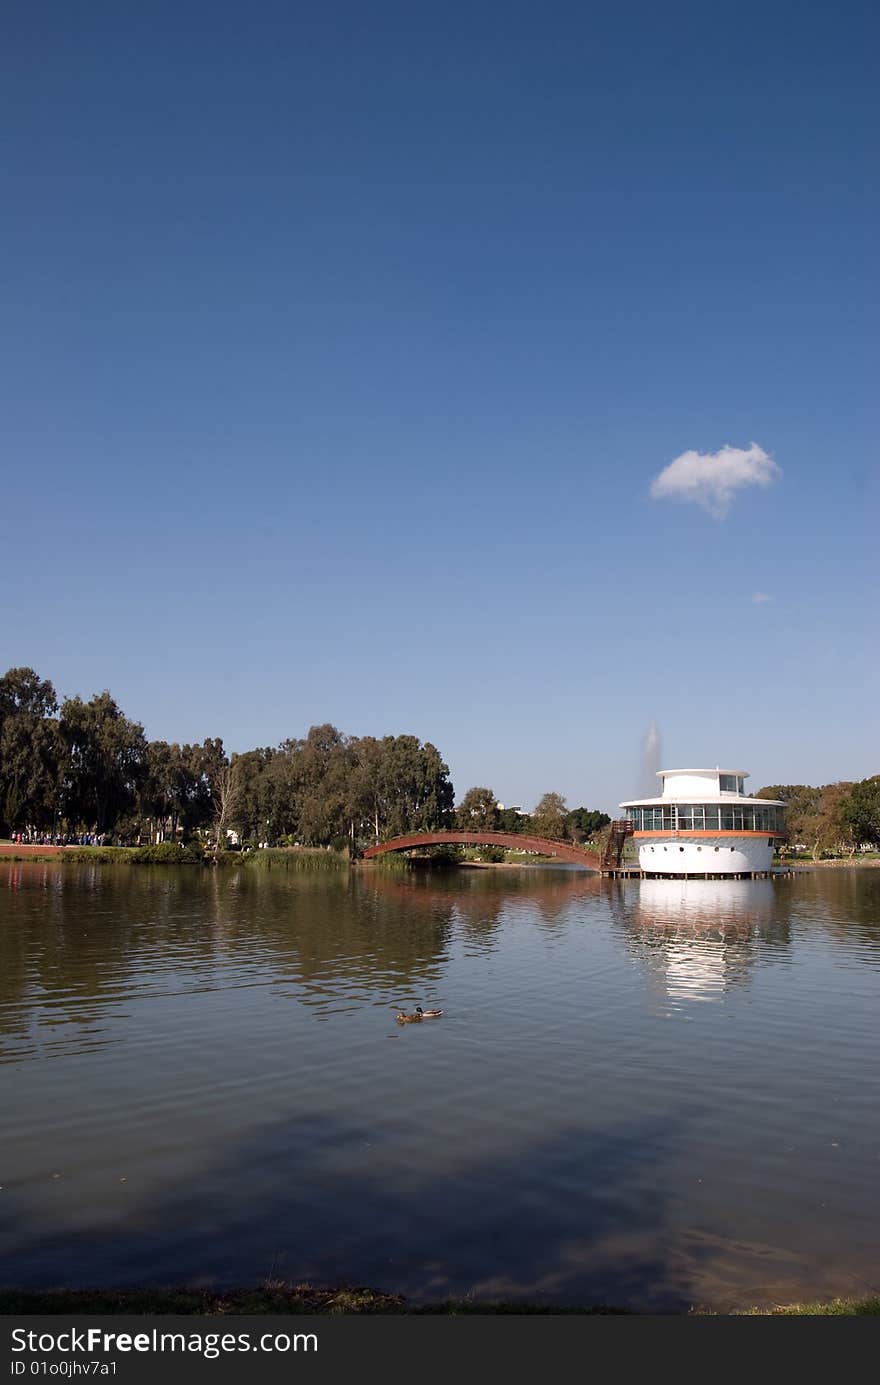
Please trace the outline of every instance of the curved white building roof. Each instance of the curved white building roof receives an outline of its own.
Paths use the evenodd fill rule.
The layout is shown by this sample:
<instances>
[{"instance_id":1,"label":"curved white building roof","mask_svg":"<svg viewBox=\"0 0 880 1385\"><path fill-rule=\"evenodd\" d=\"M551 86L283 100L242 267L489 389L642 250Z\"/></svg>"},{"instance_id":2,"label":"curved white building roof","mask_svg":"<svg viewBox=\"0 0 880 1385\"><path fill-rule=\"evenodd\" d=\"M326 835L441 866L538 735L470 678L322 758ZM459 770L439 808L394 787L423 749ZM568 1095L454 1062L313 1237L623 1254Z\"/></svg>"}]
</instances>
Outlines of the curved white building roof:
<instances>
[{"instance_id":1,"label":"curved white building roof","mask_svg":"<svg viewBox=\"0 0 880 1385\"><path fill-rule=\"evenodd\" d=\"M742 786L749 773L742 770L724 769L717 766L712 768L660 770L656 773L663 783L663 792L661 796L628 800L619 804L620 808L669 804L675 802L713 804L760 804L784 807L783 801L754 798L744 794ZM722 787L723 781L727 781L727 787Z\"/></svg>"},{"instance_id":2,"label":"curved white building roof","mask_svg":"<svg viewBox=\"0 0 880 1385\"><path fill-rule=\"evenodd\" d=\"M720 774L743 778L751 777L749 772L737 769L729 769L717 766L710 768L684 769L663 770L657 771L657 777L663 778L677 776L689 775L703 777L714 777Z\"/></svg>"}]
</instances>

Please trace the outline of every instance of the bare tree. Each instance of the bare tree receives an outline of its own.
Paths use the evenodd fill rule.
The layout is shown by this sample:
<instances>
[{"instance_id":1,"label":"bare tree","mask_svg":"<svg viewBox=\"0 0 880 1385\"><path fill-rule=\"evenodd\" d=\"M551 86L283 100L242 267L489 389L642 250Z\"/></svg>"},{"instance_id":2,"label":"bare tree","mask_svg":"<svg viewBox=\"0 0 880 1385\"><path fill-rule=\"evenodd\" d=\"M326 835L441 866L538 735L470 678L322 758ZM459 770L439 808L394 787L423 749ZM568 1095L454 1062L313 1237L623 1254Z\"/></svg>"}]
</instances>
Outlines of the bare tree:
<instances>
[{"instance_id":1,"label":"bare tree","mask_svg":"<svg viewBox=\"0 0 880 1385\"><path fill-rule=\"evenodd\" d=\"M233 821L240 805L242 785L238 765L238 757L234 757L231 761L218 767L212 777L211 784L212 802L214 810L215 855L225 848L228 828Z\"/></svg>"}]
</instances>

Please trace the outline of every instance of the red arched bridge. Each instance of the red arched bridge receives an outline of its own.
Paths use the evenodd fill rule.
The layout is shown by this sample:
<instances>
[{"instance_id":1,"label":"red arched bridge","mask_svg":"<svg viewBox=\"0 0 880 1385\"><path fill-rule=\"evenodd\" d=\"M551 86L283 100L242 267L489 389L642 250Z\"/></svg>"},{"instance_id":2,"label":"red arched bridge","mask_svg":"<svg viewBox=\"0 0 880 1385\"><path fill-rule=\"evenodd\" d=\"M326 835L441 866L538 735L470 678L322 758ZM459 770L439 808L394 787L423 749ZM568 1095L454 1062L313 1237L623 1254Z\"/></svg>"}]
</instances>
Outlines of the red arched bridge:
<instances>
[{"instance_id":1,"label":"red arched bridge","mask_svg":"<svg viewBox=\"0 0 880 1385\"><path fill-rule=\"evenodd\" d=\"M385 854L432 846L453 845L480 846L498 846L510 850L535 853L556 857L594 871L614 870L619 868L625 839L632 832L632 824L627 820L613 822L607 843L601 852L592 851L571 843L524 834L489 831L441 831L403 835L367 848L363 853L363 859L372 859Z\"/></svg>"}]
</instances>

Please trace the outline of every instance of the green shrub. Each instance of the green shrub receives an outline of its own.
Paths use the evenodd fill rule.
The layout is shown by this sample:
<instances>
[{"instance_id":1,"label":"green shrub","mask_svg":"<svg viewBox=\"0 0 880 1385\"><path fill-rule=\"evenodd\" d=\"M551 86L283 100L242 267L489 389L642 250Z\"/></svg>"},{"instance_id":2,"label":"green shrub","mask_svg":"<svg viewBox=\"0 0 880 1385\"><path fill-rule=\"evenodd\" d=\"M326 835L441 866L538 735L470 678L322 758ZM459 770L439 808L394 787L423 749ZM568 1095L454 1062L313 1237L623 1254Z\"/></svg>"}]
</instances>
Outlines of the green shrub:
<instances>
[{"instance_id":1,"label":"green shrub","mask_svg":"<svg viewBox=\"0 0 880 1385\"><path fill-rule=\"evenodd\" d=\"M314 872L337 871L348 867L349 859L347 854L331 849L296 847L292 848L264 848L235 854L234 859L255 868L262 869L276 868L304 872Z\"/></svg>"},{"instance_id":2,"label":"green shrub","mask_svg":"<svg viewBox=\"0 0 880 1385\"><path fill-rule=\"evenodd\" d=\"M504 848L499 846L488 845L478 848L478 856L480 860L486 863L501 863L505 862L507 854Z\"/></svg>"},{"instance_id":3,"label":"green shrub","mask_svg":"<svg viewBox=\"0 0 880 1385\"><path fill-rule=\"evenodd\" d=\"M139 864L202 864L206 858L200 842L192 842L186 846L171 841L138 848L131 852L129 858L133 862Z\"/></svg>"},{"instance_id":4,"label":"green shrub","mask_svg":"<svg viewBox=\"0 0 880 1385\"><path fill-rule=\"evenodd\" d=\"M62 853L56 858L65 862L98 864L127 863L131 861L135 853L134 849L126 847L66 847Z\"/></svg>"}]
</instances>

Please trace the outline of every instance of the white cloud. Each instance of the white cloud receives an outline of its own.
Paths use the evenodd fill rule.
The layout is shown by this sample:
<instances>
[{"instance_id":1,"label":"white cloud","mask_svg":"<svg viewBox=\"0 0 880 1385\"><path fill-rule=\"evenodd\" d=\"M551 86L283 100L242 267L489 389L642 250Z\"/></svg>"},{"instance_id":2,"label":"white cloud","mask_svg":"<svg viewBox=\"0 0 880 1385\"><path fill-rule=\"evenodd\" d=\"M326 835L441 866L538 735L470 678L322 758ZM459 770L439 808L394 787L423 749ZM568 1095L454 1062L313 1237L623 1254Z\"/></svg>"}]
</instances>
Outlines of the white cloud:
<instances>
[{"instance_id":1,"label":"white cloud","mask_svg":"<svg viewBox=\"0 0 880 1385\"><path fill-rule=\"evenodd\" d=\"M754 441L747 450L724 445L715 453L701 453L691 450L679 455L655 477L650 490L653 499L672 498L696 503L717 519L725 517L737 490L752 485L768 486L782 474L778 464Z\"/></svg>"},{"instance_id":2,"label":"white cloud","mask_svg":"<svg viewBox=\"0 0 880 1385\"><path fill-rule=\"evenodd\" d=\"M764 604L772 601L772 597L766 593L757 590L752 597L752 601L756 604Z\"/></svg>"}]
</instances>

